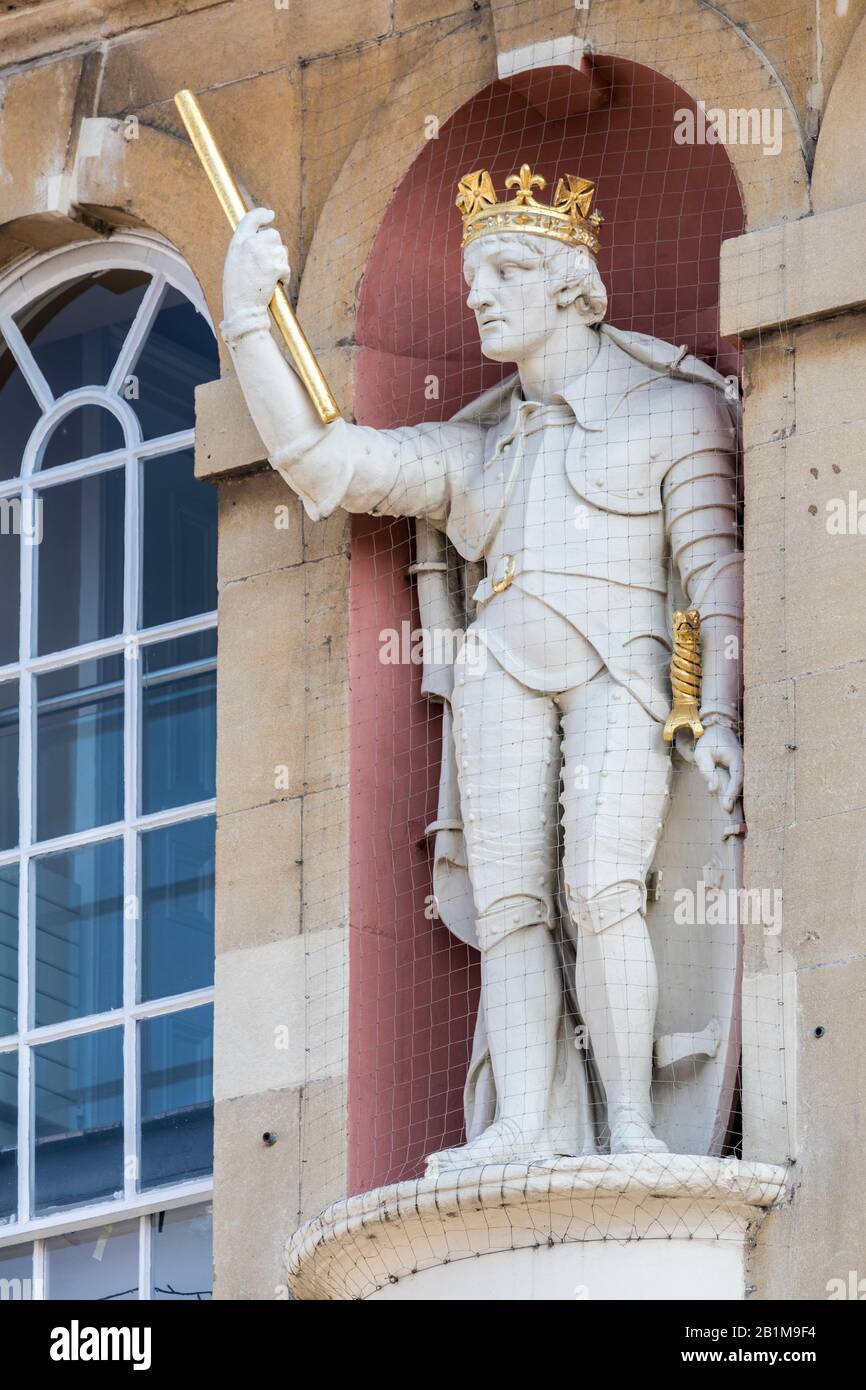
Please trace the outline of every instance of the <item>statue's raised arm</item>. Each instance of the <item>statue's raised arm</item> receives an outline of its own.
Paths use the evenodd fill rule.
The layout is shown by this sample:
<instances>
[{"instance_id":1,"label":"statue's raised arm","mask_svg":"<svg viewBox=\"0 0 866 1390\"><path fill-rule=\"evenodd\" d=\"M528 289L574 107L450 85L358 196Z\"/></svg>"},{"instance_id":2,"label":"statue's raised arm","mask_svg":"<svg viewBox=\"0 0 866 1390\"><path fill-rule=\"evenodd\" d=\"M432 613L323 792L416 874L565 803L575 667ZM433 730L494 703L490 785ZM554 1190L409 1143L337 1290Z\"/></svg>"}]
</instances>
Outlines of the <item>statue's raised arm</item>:
<instances>
[{"instance_id":1,"label":"statue's raised arm","mask_svg":"<svg viewBox=\"0 0 866 1390\"><path fill-rule=\"evenodd\" d=\"M276 285L289 277L288 252L272 225L273 212L260 207L248 213L236 228L227 254L223 279L224 318L219 328L231 354L247 404L272 464L301 498L309 515L317 520L328 515L338 506L353 512L424 516L444 522L455 490L459 490L473 459L480 467L484 430L471 424L430 424L388 431L371 429L339 420L323 426L299 378L284 359L272 335L268 306Z\"/></svg>"}]
</instances>

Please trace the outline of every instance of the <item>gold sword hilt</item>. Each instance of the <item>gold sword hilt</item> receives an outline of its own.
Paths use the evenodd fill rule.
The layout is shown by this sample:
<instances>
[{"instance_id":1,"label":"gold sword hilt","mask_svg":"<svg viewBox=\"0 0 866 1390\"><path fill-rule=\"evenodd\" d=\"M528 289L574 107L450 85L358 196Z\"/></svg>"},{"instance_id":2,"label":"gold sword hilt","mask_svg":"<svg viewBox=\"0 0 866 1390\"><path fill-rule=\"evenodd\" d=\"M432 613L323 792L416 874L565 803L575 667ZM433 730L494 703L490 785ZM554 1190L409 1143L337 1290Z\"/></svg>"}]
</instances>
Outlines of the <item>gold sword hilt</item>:
<instances>
[{"instance_id":1,"label":"gold sword hilt","mask_svg":"<svg viewBox=\"0 0 866 1390\"><path fill-rule=\"evenodd\" d=\"M174 100L191 142L233 231L249 209L222 155L194 94L186 89L175 94ZM322 371L299 323L283 286L278 284L269 307L302 381L322 422L326 424L339 418L340 412Z\"/></svg>"},{"instance_id":2,"label":"gold sword hilt","mask_svg":"<svg viewBox=\"0 0 866 1390\"><path fill-rule=\"evenodd\" d=\"M697 741L704 732L699 716L702 668L701 660L700 617L698 610L692 609L685 612L677 610L673 617L673 652L670 667L670 676L673 695L672 707L663 727L663 740L672 742L678 729L689 728Z\"/></svg>"}]
</instances>

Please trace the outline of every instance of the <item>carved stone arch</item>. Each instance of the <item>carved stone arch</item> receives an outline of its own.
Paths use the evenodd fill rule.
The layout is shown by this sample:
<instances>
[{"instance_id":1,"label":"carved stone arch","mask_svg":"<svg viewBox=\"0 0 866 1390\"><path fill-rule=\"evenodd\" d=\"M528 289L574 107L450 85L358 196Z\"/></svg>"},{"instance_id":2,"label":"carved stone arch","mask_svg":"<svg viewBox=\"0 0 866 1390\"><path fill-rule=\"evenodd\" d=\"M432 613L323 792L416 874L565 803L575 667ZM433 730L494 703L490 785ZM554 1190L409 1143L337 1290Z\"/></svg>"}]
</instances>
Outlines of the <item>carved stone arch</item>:
<instances>
[{"instance_id":1,"label":"carved stone arch","mask_svg":"<svg viewBox=\"0 0 866 1390\"><path fill-rule=\"evenodd\" d=\"M87 117L74 128L74 143L64 156L70 128L61 122L54 131L49 146L57 145L56 160L50 147L42 149L49 166L58 170L49 180L39 179L37 170L16 185L13 216L0 225L0 269L13 267L35 253L45 253L70 245L103 240L120 230L151 233L178 253L199 285L213 324L221 317L221 277L227 230L215 207L213 196L189 144L169 134L141 125L134 127L134 139L123 121Z\"/></svg>"},{"instance_id":2,"label":"carved stone arch","mask_svg":"<svg viewBox=\"0 0 866 1390\"><path fill-rule=\"evenodd\" d=\"M809 213L806 141L790 96L776 70L744 28L708 0L643 0L637 15L632 0L609 0L573 10L573 39L590 58L594 53L623 58L664 75L705 108L779 110L782 114L782 149L770 162L759 145L724 142L739 182L749 231ZM515 55L524 55L538 66L551 62L545 51L565 42L566 7L556 0L491 0L500 70L515 66Z\"/></svg>"},{"instance_id":3,"label":"carved stone arch","mask_svg":"<svg viewBox=\"0 0 866 1390\"><path fill-rule=\"evenodd\" d=\"M313 345L330 347L352 341L356 306L356 291L387 203L425 145L428 117L443 124L463 105L496 78L495 55L488 35L479 29L470 35L462 26L422 53L412 70L391 86L349 153L321 211L305 263L298 304L299 316Z\"/></svg>"},{"instance_id":4,"label":"carved stone arch","mask_svg":"<svg viewBox=\"0 0 866 1390\"><path fill-rule=\"evenodd\" d=\"M866 114L866 17L855 32L831 90L817 146L812 179L812 195L815 211L819 212L866 202L866 148L862 139Z\"/></svg>"},{"instance_id":5,"label":"carved stone arch","mask_svg":"<svg viewBox=\"0 0 866 1390\"><path fill-rule=\"evenodd\" d=\"M150 229L166 239L180 254L201 287L212 321L217 324L221 316L221 279L228 232L190 144L144 124L138 127L134 138L126 138L124 122L93 117L84 122L76 165L74 204L79 216L109 232L116 228Z\"/></svg>"},{"instance_id":6,"label":"carved stone arch","mask_svg":"<svg viewBox=\"0 0 866 1390\"><path fill-rule=\"evenodd\" d=\"M585 34L562 34L563 6L528 0L493 0L494 45L483 31L456 30L419 56L416 66L392 86L352 148L321 211L304 270L298 310L314 347L352 342L357 287L387 202L425 145L425 121L432 113L441 125L499 75L565 62L589 69L593 53L622 58L660 72L708 108L779 110L782 122L782 146L777 156L768 159L759 145L728 143L750 230L805 216L810 211L804 140L791 101L773 69L747 34L720 12L689 0L646 0L637 23L629 0L610 0L587 11L569 9L570 23L586 25Z\"/></svg>"}]
</instances>

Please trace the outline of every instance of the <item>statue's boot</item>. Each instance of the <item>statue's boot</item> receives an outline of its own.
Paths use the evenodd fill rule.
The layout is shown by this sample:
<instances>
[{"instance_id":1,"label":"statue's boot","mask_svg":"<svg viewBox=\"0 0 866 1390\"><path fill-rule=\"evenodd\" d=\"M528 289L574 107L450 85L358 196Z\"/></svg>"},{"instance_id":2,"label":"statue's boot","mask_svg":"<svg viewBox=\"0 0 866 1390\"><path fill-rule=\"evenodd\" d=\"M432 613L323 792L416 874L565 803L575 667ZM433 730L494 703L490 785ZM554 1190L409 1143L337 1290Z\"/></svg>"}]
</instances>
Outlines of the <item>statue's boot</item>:
<instances>
[{"instance_id":1,"label":"statue's boot","mask_svg":"<svg viewBox=\"0 0 866 1390\"><path fill-rule=\"evenodd\" d=\"M527 1163L553 1157L561 1151L543 1131L525 1129L514 1119L502 1119L495 1122L469 1143L432 1154L427 1158L426 1177L435 1177L446 1171L478 1167L490 1164Z\"/></svg>"},{"instance_id":2,"label":"statue's boot","mask_svg":"<svg viewBox=\"0 0 866 1390\"><path fill-rule=\"evenodd\" d=\"M667 1153L667 1145L654 1134L650 1116L642 1106L624 1105L614 1110L610 1116L610 1154L637 1153Z\"/></svg>"},{"instance_id":3,"label":"statue's boot","mask_svg":"<svg viewBox=\"0 0 866 1390\"><path fill-rule=\"evenodd\" d=\"M631 913L626 919L598 933L581 932L578 942L577 994L589 1037L594 1063L605 1091L611 1153L667 1153L667 1146L653 1132L651 1095L653 1035L657 998L657 977L643 914Z\"/></svg>"}]
</instances>

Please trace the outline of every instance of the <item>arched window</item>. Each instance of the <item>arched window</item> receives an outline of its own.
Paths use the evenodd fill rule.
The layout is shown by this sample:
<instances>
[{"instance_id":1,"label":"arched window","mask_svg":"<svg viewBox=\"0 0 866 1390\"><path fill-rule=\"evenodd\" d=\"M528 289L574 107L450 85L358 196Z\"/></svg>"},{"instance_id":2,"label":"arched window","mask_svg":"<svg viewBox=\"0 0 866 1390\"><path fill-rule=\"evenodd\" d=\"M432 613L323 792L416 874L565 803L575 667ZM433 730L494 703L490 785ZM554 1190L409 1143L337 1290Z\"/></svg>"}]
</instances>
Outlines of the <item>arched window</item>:
<instances>
[{"instance_id":1,"label":"arched window","mask_svg":"<svg viewBox=\"0 0 866 1390\"><path fill-rule=\"evenodd\" d=\"M218 375L217 349L200 290L175 251L154 238L127 234L43 256L0 281L0 1278L20 1278L36 1297L202 1297L210 1290L209 1192L212 1161L212 1041L216 599L216 497L193 476L194 387Z\"/></svg>"}]
</instances>

